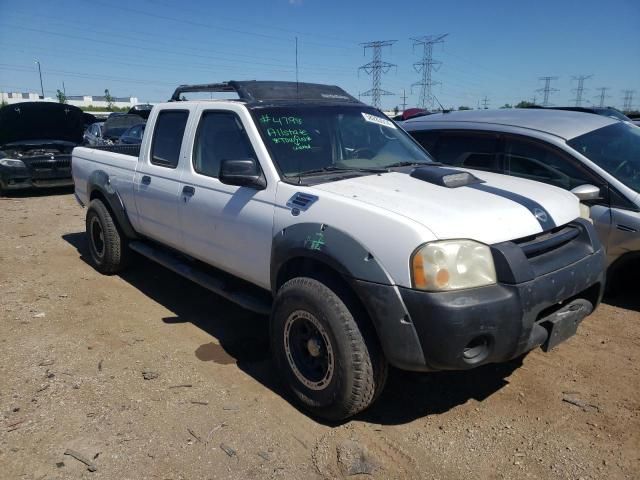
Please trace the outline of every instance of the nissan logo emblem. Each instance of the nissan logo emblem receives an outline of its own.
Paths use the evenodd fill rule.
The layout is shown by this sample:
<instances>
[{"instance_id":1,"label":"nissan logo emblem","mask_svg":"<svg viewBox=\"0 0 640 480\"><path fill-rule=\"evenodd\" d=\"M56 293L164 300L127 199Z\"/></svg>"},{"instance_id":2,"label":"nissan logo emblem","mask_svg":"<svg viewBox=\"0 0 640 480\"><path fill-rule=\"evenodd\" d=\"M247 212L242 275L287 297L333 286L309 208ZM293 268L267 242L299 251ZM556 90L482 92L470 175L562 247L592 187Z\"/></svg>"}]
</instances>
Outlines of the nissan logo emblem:
<instances>
[{"instance_id":1,"label":"nissan logo emblem","mask_svg":"<svg viewBox=\"0 0 640 480\"><path fill-rule=\"evenodd\" d=\"M539 208L534 208L533 213L536 218L541 222L547 222L548 218L548 217L547 213L543 210Z\"/></svg>"}]
</instances>

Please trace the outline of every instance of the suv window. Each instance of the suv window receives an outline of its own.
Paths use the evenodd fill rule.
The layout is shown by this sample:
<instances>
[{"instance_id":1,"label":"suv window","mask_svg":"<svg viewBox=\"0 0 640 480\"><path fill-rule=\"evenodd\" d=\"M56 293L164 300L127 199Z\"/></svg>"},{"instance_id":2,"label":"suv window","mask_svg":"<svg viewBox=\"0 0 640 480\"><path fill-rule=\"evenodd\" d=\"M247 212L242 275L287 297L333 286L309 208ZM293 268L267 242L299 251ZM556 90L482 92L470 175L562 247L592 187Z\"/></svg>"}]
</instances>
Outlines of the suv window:
<instances>
[{"instance_id":1,"label":"suv window","mask_svg":"<svg viewBox=\"0 0 640 480\"><path fill-rule=\"evenodd\" d=\"M258 160L240 120L234 113L209 111L203 113L197 132L194 145L193 158L194 169L198 173L212 177L218 177L221 164L223 160L239 160L252 158Z\"/></svg>"},{"instance_id":2,"label":"suv window","mask_svg":"<svg viewBox=\"0 0 640 480\"><path fill-rule=\"evenodd\" d=\"M483 134L472 132L454 132L441 134L436 144L434 149L430 150L436 158L436 160L449 165L469 168L493 172L502 173L500 167L498 158L496 154L498 138L495 134Z\"/></svg>"},{"instance_id":3,"label":"suv window","mask_svg":"<svg viewBox=\"0 0 640 480\"><path fill-rule=\"evenodd\" d=\"M438 131L429 130L427 131L411 131L409 132L428 152L433 154L435 150L435 145L439 135Z\"/></svg>"},{"instance_id":4,"label":"suv window","mask_svg":"<svg viewBox=\"0 0 640 480\"><path fill-rule=\"evenodd\" d=\"M176 168L179 158L181 146L189 112L182 110L176 111L170 110L166 110L159 113L155 126L151 149L151 163L157 165L170 168Z\"/></svg>"},{"instance_id":5,"label":"suv window","mask_svg":"<svg viewBox=\"0 0 640 480\"><path fill-rule=\"evenodd\" d=\"M504 144L504 163L505 173L511 175L547 183L565 189L571 189L583 184L593 184L597 185L601 183L588 174L560 153L551 148L533 141L506 136Z\"/></svg>"}]
</instances>

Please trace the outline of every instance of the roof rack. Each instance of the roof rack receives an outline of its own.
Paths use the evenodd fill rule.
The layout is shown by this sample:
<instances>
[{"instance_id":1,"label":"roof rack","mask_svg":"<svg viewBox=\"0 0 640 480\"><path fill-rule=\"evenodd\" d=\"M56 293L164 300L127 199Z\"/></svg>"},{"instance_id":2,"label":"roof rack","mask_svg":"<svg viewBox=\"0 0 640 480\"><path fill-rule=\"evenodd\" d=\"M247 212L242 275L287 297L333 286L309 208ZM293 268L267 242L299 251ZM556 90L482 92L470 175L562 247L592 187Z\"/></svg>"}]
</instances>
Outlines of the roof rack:
<instances>
[{"instance_id":1,"label":"roof rack","mask_svg":"<svg viewBox=\"0 0 640 480\"><path fill-rule=\"evenodd\" d=\"M235 92L242 101L257 102L283 100L306 100L330 102L339 102L360 103L358 100L336 85L329 85L309 83L280 81L254 81L232 81L210 84L188 85L180 85L174 92L170 101L180 101L183 93L192 92Z\"/></svg>"}]
</instances>

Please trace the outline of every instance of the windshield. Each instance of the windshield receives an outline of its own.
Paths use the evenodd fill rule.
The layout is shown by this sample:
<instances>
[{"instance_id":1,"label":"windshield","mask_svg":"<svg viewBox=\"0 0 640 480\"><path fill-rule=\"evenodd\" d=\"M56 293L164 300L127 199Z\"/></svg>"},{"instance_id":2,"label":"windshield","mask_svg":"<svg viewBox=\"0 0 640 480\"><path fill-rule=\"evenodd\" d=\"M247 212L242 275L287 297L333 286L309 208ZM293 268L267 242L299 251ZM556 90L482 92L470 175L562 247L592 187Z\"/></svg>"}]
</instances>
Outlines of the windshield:
<instances>
[{"instance_id":1,"label":"windshield","mask_svg":"<svg viewBox=\"0 0 640 480\"><path fill-rule=\"evenodd\" d=\"M349 171L375 169L379 169L406 163L429 163L433 161L426 152L419 146L401 129L375 109L362 106L316 106L303 107L267 107L254 109L254 114L264 140L280 170L286 176L296 176L324 170L336 171L343 170Z\"/></svg>"},{"instance_id":2,"label":"windshield","mask_svg":"<svg viewBox=\"0 0 640 480\"><path fill-rule=\"evenodd\" d=\"M568 144L576 150L612 175L624 184L637 192L640 191L640 128L621 122L588 133L570 140Z\"/></svg>"}]
</instances>

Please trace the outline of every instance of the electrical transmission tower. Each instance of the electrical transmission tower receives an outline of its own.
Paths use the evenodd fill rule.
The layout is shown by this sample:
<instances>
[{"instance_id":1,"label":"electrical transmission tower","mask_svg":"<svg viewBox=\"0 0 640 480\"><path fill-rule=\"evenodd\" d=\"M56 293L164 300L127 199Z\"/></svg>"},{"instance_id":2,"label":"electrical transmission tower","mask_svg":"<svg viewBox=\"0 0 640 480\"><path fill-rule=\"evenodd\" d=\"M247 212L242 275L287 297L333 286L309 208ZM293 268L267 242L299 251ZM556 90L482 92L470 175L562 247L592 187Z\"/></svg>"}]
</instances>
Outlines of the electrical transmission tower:
<instances>
[{"instance_id":1,"label":"electrical transmission tower","mask_svg":"<svg viewBox=\"0 0 640 480\"><path fill-rule=\"evenodd\" d=\"M443 62L433 59L433 46L439 43L443 43L445 37L449 34L440 34L436 35L429 35L411 39L413 42L413 47L422 46L422 59L413 65L416 72L421 73L421 78L419 82L413 83L411 87L420 86L420 92L418 106L430 110L434 110L434 102L435 98L431 88L442 83L432 80L432 72L438 70Z\"/></svg>"},{"instance_id":2,"label":"electrical transmission tower","mask_svg":"<svg viewBox=\"0 0 640 480\"><path fill-rule=\"evenodd\" d=\"M357 71L364 70L367 74L372 76L372 88L361 95L364 96L370 96L372 99L371 103L375 108L380 108L380 97L383 95L392 95L394 93L381 89L381 77L383 73L387 73L393 67L397 65L382 61L382 49L387 46L391 46L397 40L388 40L386 41L375 41L362 44L366 55L366 49L371 48L373 52L373 57L372 61L360 67Z\"/></svg>"},{"instance_id":3,"label":"electrical transmission tower","mask_svg":"<svg viewBox=\"0 0 640 480\"><path fill-rule=\"evenodd\" d=\"M539 77L539 80L544 80L546 85L542 88L535 90L539 92L543 92L543 99L542 106L550 106L551 104L549 101L550 94L558 91L559 90L551 87L551 81L559 79L558 77L547 76L543 77Z\"/></svg>"},{"instance_id":4,"label":"electrical transmission tower","mask_svg":"<svg viewBox=\"0 0 640 480\"><path fill-rule=\"evenodd\" d=\"M406 109L407 104L406 101L407 98L405 89L403 89L402 93L402 97L401 97L403 101L402 100L401 106L402 104L402 111L405 111Z\"/></svg>"},{"instance_id":5,"label":"electrical transmission tower","mask_svg":"<svg viewBox=\"0 0 640 480\"><path fill-rule=\"evenodd\" d=\"M623 111L628 111L632 110L633 96L635 92L635 90L624 90L623 93L624 93L623 106Z\"/></svg>"},{"instance_id":6,"label":"electrical transmission tower","mask_svg":"<svg viewBox=\"0 0 640 480\"><path fill-rule=\"evenodd\" d=\"M606 91L610 89L607 87L600 87L596 89L600 92L599 95L598 95L593 98L597 98L599 102L599 107L604 107L605 105L605 98L610 97L609 95L606 95Z\"/></svg>"},{"instance_id":7,"label":"electrical transmission tower","mask_svg":"<svg viewBox=\"0 0 640 480\"><path fill-rule=\"evenodd\" d=\"M582 107L582 99L585 88L584 87L584 81L592 77L594 75L581 75L579 76L573 76L571 80L577 80L578 83L577 88L573 89L574 92L576 92L576 96L573 100L576 107Z\"/></svg>"},{"instance_id":8,"label":"electrical transmission tower","mask_svg":"<svg viewBox=\"0 0 640 480\"><path fill-rule=\"evenodd\" d=\"M488 97L485 95L482 101L483 107L484 109L488 109L489 101Z\"/></svg>"}]
</instances>

